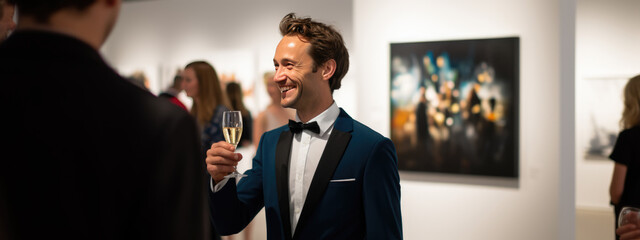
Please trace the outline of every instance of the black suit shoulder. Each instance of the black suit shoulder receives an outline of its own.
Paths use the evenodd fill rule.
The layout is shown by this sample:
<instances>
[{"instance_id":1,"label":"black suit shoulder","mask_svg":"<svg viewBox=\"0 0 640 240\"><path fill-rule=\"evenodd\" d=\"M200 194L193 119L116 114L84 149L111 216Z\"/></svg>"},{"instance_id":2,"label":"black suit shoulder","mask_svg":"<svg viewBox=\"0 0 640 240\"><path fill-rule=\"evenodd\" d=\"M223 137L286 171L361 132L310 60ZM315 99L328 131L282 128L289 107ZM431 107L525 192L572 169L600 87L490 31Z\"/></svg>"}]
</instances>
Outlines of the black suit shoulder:
<instances>
[{"instance_id":1,"label":"black suit shoulder","mask_svg":"<svg viewBox=\"0 0 640 240\"><path fill-rule=\"evenodd\" d=\"M0 170L0 198L8 208L6 217L14 230L17 239L35 239L45 232L48 237L65 235L65 239L110 239L145 239L152 238L175 239L198 239L202 234L204 224L174 219L204 219L204 161L200 155L199 135L193 118L176 106L130 83L105 63L96 50L76 39L59 34L33 31L29 32L17 31L0 46L0 78L10 87L1 97L6 104L7 124L0 125L3 133L1 151L12 158L4 158Z\"/></svg>"}]
</instances>

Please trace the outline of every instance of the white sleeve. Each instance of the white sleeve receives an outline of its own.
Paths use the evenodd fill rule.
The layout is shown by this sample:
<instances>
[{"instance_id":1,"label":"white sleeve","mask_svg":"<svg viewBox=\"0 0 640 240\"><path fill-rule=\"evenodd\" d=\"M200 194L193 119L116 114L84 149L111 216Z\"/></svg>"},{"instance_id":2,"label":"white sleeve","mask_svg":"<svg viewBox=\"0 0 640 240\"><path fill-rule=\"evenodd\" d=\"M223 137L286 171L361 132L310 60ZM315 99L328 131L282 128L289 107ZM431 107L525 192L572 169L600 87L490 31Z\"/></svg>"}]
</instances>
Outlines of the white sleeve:
<instances>
[{"instance_id":1,"label":"white sleeve","mask_svg":"<svg viewBox=\"0 0 640 240\"><path fill-rule=\"evenodd\" d=\"M210 177L210 182L211 190L214 194L215 193L221 190L225 185L228 181L229 178L225 178L218 183L214 185L213 179L211 178Z\"/></svg>"}]
</instances>

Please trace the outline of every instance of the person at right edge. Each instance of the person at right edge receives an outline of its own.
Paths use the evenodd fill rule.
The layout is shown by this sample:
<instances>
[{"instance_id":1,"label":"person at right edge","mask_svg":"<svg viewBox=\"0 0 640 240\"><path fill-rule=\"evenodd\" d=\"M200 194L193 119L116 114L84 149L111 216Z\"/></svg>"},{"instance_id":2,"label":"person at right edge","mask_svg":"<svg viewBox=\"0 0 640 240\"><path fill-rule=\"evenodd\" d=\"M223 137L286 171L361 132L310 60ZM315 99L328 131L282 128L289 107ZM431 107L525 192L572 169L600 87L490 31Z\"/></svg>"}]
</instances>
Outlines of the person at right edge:
<instances>
[{"instance_id":1,"label":"person at right edge","mask_svg":"<svg viewBox=\"0 0 640 240\"><path fill-rule=\"evenodd\" d=\"M283 37L277 46L273 60L276 72L274 79L281 92L281 105L297 110L296 121L263 134L250 169L237 185L223 176L230 173L242 156L234 152L233 146L223 141L214 143L208 151L206 160L208 173L212 176L210 197L211 215L215 227L222 235L233 234L240 231L265 207L268 240L299 239L350 239L402 239L399 177L397 167L397 155L392 141L350 117L346 112L338 107L332 96L333 91L339 88L341 80L348 70L349 56L341 35L332 27L308 18L299 18L291 12L280 21L280 30Z\"/></svg>"},{"instance_id":2,"label":"person at right edge","mask_svg":"<svg viewBox=\"0 0 640 240\"><path fill-rule=\"evenodd\" d=\"M638 147L640 143L640 74L629 80L624 89L624 108L620 124L623 129L619 134L615 145L610 157L615 162L613 174L610 187L611 203L614 205L616 228L618 223L618 217L623 206L640 207L640 148ZM616 231L616 238L623 240L636 239L640 239L640 227L636 224L631 223L619 227Z\"/></svg>"}]
</instances>

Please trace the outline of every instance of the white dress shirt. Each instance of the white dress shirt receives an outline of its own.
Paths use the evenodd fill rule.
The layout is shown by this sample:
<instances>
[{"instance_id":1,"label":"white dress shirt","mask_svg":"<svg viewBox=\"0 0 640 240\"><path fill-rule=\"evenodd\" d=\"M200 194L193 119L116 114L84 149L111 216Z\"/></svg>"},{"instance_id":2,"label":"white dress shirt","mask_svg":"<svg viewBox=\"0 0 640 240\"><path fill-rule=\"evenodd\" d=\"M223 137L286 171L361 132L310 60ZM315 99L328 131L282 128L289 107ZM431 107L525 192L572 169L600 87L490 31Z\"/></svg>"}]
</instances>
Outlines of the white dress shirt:
<instances>
[{"instance_id":1,"label":"white dress shirt","mask_svg":"<svg viewBox=\"0 0 640 240\"><path fill-rule=\"evenodd\" d=\"M289 206L292 234L294 233L312 180L315 172L336 120L339 115L340 111L335 101L329 108L319 115L312 119L307 123L315 121L318 123L320 130L319 135L307 130L294 134L291 149L291 153L289 175L289 194L290 198ZM300 120L296 114L296 122Z\"/></svg>"},{"instance_id":2,"label":"white dress shirt","mask_svg":"<svg viewBox=\"0 0 640 240\"><path fill-rule=\"evenodd\" d=\"M320 129L319 135L304 129L301 133L294 134L291 148L289 176L289 210L291 223L292 235L295 231L311 182L330 135L333 129L335 122L339 115L340 111L335 101L328 109L309 121L310 122L316 121ZM218 192L227 183L228 179L227 177L214 186L211 184L213 192ZM299 117L296 114L296 121L300 121Z\"/></svg>"}]
</instances>

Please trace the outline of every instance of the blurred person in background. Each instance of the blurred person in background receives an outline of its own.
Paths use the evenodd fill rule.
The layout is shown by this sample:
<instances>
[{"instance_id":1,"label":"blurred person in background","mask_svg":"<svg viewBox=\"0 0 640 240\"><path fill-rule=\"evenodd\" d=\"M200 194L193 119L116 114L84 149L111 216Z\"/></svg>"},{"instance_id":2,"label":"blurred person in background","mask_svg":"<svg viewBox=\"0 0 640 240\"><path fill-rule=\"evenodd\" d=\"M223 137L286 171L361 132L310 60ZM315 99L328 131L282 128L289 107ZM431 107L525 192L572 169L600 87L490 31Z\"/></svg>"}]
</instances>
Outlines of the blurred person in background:
<instances>
[{"instance_id":1,"label":"blurred person in background","mask_svg":"<svg viewBox=\"0 0 640 240\"><path fill-rule=\"evenodd\" d=\"M201 143L203 153L215 142L224 141L224 138L221 124L223 112L231 109L228 98L223 90L217 73L212 65L204 61L195 61L187 64L182 74L183 80L182 86L188 97L193 98L193 104L191 108L191 113L198 123L201 132L202 144Z\"/></svg>"},{"instance_id":2,"label":"blurred person in background","mask_svg":"<svg viewBox=\"0 0 640 240\"><path fill-rule=\"evenodd\" d=\"M9 90L0 96L3 102L10 102L3 111L3 123L0 127L0 151L3 155L0 161L0 230L3 239L206 239L206 229L210 227L202 161L196 124L189 114L130 83L105 62L99 51L115 24L122 2L118 0L14 0L19 16L17 30L0 45L0 78Z\"/></svg>"},{"instance_id":3,"label":"blurred person in background","mask_svg":"<svg viewBox=\"0 0 640 240\"><path fill-rule=\"evenodd\" d=\"M618 217L623 207L627 206L640 208L640 147L640 107L640 75L630 78L623 91L624 99L624 104L622 116L620 123L622 130L619 134L612 152L609 157L615 162L610 188L610 194L611 204L614 205L616 228L618 224ZM636 224L627 224L617 229L616 234L619 239L640 239L640 223Z\"/></svg>"},{"instance_id":4,"label":"blurred person in background","mask_svg":"<svg viewBox=\"0 0 640 240\"><path fill-rule=\"evenodd\" d=\"M231 82L226 85L226 93L229 99L232 110L241 112L243 125L243 131L241 139L237 147L246 147L251 145L253 141L253 119L251 114L248 110L244 104L243 99L243 92L242 88L240 84L236 82Z\"/></svg>"},{"instance_id":5,"label":"blurred person in background","mask_svg":"<svg viewBox=\"0 0 640 240\"><path fill-rule=\"evenodd\" d=\"M135 85L139 87L144 90L149 91L150 86L149 83L148 79L145 74L141 71L136 71L127 77L127 79Z\"/></svg>"},{"instance_id":6,"label":"blurred person in background","mask_svg":"<svg viewBox=\"0 0 640 240\"><path fill-rule=\"evenodd\" d=\"M16 27L16 24L13 19L14 18L15 6L11 0L0 0L0 43L2 43Z\"/></svg>"},{"instance_id":7,"label":"blurred person in background","mask_svg":"<svg viewBox=\"0 0 640 240\"><path fill-rule=\"evenodd\" d=\"M254 126L253 139L259 140L263 133L284 125L288 123L289 120L295 119L295 110L291 108L285 108L280 104L281 92L277 85L273 80L276 72L267 72L263 74L263 80L265 84L267 92L270 98L270 104L266 107L264 111L260 112L255 119ZM254 141L255 150L258 148L259 141Z\"/></svg>"},{"instance_id":8,"label":"blurred person in background","mask_svg":"<svg viewBox=\"0 0 640 240\"><path fill-rule=\"evenodd\" d=\"M178 94L183 90L182 87L182 83L183 79L182 78L181 72L179 69L174 78L171 86L169 87L164 91L159 94L159 97L162 98L168 99L169 101L187 111L188 111L187 107L177 98Z\"/></svg>"}]
</instances>

